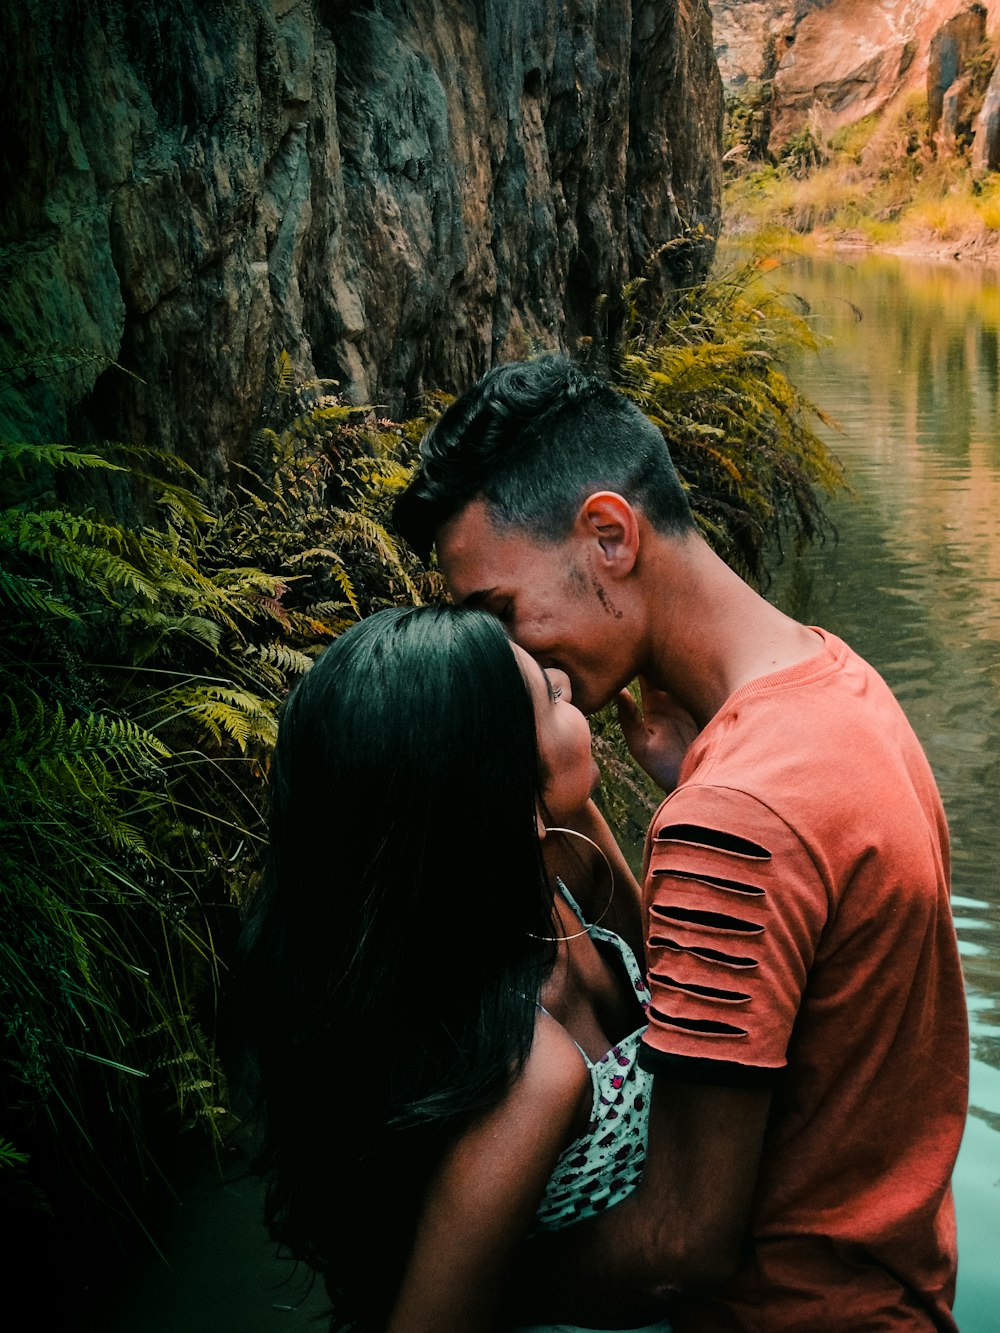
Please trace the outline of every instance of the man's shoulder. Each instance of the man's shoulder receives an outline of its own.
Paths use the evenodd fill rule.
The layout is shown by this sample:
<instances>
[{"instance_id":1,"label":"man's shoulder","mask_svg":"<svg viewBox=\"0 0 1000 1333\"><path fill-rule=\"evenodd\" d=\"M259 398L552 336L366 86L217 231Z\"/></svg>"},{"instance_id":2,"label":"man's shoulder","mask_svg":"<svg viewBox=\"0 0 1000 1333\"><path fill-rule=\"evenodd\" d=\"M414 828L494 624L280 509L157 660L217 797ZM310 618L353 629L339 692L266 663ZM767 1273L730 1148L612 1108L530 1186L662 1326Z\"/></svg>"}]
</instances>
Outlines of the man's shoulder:
<instances>
[{"instance_id":1,"label":"man's shoulder","mask_svg":"<svg viewBox=\"0 0 1000 1333\"><path fill-rule=\"evenodd\" d=\"M682 841L701 840L698 835L715 829L719 834L711 843L753 858L761 854L759 844L766 829L771 841L800 841L794 822L789 820L772 799L774 794L755 784L725 781L725 775L719 773L711 780L692 779L681 784L663 800L653 815L649 827L650 840L655 843L673 837Z\"/></svg>"}]
</instances>

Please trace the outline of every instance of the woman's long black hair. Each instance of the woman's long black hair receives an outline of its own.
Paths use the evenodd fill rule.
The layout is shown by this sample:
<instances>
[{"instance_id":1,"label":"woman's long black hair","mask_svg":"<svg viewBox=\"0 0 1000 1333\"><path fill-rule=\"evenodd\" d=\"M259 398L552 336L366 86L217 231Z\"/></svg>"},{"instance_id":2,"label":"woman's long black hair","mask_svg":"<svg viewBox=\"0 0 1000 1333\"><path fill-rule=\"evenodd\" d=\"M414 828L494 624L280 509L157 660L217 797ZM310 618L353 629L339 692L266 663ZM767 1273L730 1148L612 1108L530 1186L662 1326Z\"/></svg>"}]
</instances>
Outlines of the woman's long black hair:
<instances>
[{"instance_id":1,"label":"woman's long black hair","mask_svg":"<svg viewBox=\"0 0 1000 1333\"><path fill-rule=\"evenodd\" d=\"M497 1102L529 1053L538 988L551 959L551 946L532 937L554 933L536 829L539 775L532 700L501 624L485 613L448 606L385 609L351 628L327 648L284 703L270 779L269 849L262 882L246 917L241 950L241 992L262 1127L260 1166L268 1180L267 1219L273 1237L323 1275L334 1302L334 1327L380 1328L394 1297L427 1181L438 1159L472 1116Z\"/></svg>"}]
</instances>

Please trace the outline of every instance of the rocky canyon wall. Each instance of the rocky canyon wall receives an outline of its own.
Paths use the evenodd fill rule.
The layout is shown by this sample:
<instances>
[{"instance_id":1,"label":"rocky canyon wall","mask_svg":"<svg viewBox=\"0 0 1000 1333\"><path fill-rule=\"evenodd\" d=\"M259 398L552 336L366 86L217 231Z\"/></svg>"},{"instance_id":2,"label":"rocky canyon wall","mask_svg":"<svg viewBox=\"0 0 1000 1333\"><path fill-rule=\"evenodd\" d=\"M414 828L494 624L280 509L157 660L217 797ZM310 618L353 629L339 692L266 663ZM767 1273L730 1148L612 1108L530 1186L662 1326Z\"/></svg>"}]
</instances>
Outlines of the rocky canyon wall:
<instances>
[{"instance_id":1,"label":"rocky canyon wall","mask_svg":"<svg viewBox=\"0 0 1000 1333\"><path fill-rule=\"evenodd\" d=\"M460 389L495 358L575 343L595 332L595 300L651 266L653 296L703 267L719 225L722 97L706 0L437 0L347 4L332 0L29 0L0 7L0 354L5 404L0 434L57 439L95 432L175 450L220 479L255 427L269 357L287 347L300 375L334 378L347 399L397 412L427 388ZM660 246L704 228L709 240L676 245L653 259ZM67 349L84 353L65 374ZM112 358L127 373L86 357Z\"/></svg>"},{"instance_id":2,"label":"rocky canyon wall","mask_svg":"<svg viewBox=\"0 0 1000 1333\"><path fill-rule=\"evenodd\" d=\"M809 0L712 0L716 50L725 87L736 91L773 73L770 142L777 147L809 120L825 135L882 108L900 94L913 89L927 90L936 115L935 130L948 113L948 90L961 74L961 63L951 59L957 46L968 47L982 31L994 32L1000 23L1000 0L969 4L968 0ZM764 70L769 58L773 71Z\"/></svg>"}]
</instances>

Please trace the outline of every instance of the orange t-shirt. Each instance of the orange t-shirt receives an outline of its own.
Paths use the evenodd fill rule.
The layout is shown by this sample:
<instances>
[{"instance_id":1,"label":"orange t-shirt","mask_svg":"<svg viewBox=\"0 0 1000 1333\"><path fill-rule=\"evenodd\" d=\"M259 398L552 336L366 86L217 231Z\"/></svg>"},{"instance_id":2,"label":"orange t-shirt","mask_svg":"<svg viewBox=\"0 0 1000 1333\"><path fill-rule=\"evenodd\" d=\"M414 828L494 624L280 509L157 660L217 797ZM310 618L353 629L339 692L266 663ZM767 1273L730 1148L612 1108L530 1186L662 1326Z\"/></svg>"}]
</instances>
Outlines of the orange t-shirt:
<instances>
[{"instance_id":1,"label":"orange t-shirt","mask_svg":"<svg viewBox=\"0 0 1000 1333\"><path fill-rule=\"evenodd\" d=\"M877 673L835 637L819 630L826 644L817 657L751 683L734 694L698 737L685 759L680 784L658 809L647 840L645 881L651 1002L641 1063L664 1077L774 1088L746 1256L734 1280L711 1297L688 1297L674 1315L677 1332L741 1331L951 1329L957 1257L950 1180L965 1121L968 1085L968 1033L963 983L950 907L947 826L931 768L898 703Z\"/></svg>"}]
</instances>

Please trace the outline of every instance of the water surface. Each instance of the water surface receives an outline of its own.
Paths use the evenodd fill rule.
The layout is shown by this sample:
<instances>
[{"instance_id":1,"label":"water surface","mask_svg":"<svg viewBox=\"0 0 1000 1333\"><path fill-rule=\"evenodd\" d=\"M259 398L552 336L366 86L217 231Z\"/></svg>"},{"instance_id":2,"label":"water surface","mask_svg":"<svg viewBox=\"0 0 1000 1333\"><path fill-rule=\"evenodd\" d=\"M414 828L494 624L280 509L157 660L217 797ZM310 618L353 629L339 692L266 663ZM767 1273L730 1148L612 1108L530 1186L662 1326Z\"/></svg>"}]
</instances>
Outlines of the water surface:
<instances>
[{"instance_id":1,"label":"water surface","mask_svg":"<svg viewBox=\"0 0 1000 1333\"><path fill-rule=\"evenodd\" d=\"M956 1173L960 1266L956 1316L963 1333L995 1333L1000 1327L1000 583L1000 431L998 427L1000 274L985 268L867 256L849 259L793 258L773 270L769 280L789 294L829 345L795 359L791 378L841 426L839 432L819 428L844 463L858 499L840 498L831 508L840 540L784 562L768 595L798 619L824 626L848 641L882 673L901 701L929 756L949 818L953 848L953 902L970 1006L972 1070L970 1115Z\"/></svg>"}]
</instances>

